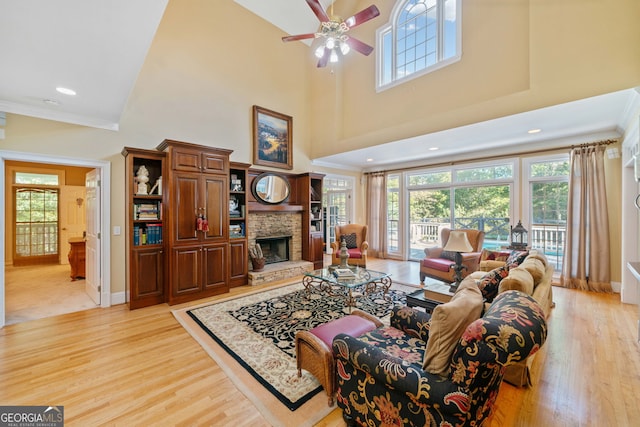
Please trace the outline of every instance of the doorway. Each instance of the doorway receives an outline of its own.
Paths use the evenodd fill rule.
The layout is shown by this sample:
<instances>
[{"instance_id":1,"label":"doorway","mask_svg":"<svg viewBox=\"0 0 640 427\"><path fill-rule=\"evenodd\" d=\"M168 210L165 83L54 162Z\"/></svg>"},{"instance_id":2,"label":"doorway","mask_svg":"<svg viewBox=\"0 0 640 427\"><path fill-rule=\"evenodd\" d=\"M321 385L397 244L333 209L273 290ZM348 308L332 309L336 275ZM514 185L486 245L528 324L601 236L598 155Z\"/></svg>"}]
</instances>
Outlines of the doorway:
<instances>
[{"instance_id":1,"label":"doorway","mask_svg":"<svg viewBox=\"0 0 640 427\"><path fill-rule=\"evenodd\" d=\"M6 178L6 161L37 163L48 165L73 166L95 169L97 178L101 188L99 199L99 205L96 217L98 223L95 227L97 231L99 249L102 256L93 260L92 270L98 273L98 287L100 294L100 307L107 307L111 306L110 267L110 241L109 237L110 223L110 163L103 161L56 157L26 153L0 151L0 199L5 201L10 188ZM5 267L0 272L0 328L6 324L5 294L6 290ZM0 214L0 229L6 232L7 228L7 214L5 205ZM0 257L6 264L6 245L0 245ZM34 299L39 297L35 294Z\"/></svg>"}]
</instances>

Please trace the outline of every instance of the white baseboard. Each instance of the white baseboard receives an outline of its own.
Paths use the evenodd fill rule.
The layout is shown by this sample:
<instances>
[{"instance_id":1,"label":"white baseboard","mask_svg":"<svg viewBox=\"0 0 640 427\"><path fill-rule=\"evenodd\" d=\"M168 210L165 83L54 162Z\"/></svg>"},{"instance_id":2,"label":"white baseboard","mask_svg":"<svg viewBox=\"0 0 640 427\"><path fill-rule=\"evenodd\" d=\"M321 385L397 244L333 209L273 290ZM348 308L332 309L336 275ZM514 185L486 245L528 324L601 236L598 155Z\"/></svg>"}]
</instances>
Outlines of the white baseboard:
<instances>
[{"instance_id":1,"label":"white baseboard","mask_svg":"<svg viewBox=\"0 0 640 427\"><path fill-rule=\"evenodd\" d=\"M117 292L111 294L111 305L115 305L124 304L126 303L126 292Z\"/></svg>"},{"instance_id":2,"label":"white baseboard","mask_svg":"<svg viewBox=\"0 0 640 427\"><path fill-rule=\"evenodd\" d=\"M622 286L621 282L614 282L612 281L611 283L612 289L614 293L621 293L621 290Z\"/></svg>"}]
</instances>

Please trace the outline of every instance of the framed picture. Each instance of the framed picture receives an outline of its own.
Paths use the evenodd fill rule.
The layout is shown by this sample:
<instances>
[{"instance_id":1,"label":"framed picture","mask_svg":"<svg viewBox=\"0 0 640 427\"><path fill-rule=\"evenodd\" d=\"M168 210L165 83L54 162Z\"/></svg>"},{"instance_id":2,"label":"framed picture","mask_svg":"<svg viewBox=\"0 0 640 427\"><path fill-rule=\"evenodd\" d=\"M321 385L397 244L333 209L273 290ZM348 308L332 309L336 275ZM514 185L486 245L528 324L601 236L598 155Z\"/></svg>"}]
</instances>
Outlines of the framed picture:
<instances>
[{"instance_id":1,"label":"framed picture","mask_svg":"<svg viewBox=\"0 0 640 427\"><path fill-rule=\"evenodd\" d=\"M253 106L254 148L254 164L259 165L275 167L285 169L293 169L292 134L292 117L257 106Z\"/></svg>"}]
</instances>

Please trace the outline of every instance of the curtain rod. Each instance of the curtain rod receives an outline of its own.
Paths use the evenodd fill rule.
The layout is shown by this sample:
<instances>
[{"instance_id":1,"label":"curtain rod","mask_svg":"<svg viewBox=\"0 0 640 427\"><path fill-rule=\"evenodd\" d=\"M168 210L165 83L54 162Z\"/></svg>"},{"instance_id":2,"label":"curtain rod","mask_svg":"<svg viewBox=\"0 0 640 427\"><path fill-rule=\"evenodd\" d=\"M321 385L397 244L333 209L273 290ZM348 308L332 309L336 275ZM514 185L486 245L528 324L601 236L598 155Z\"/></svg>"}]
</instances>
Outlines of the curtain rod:
<instances>
[{"instance_id":1,"label":"curtain rod","mask_svg":"<svg viewBox=\"0 0 640 427\"><path fill-rule=\"evenodd\" d=\"M477 158L428 164L424 164L419 166L413 166L405 168L398 168L386 170L373 171L369 172L364 172L364 175L414 170L428 167L451 166L458 164L473 163L480 161L492 160L517 156L546 153L563 150L572 150L575 148L585 148L594 146L615 144L619 141L616 139L607 139L588 143L552 148L533 150L522 152L482 157Z\"/></svg>"}]
</instances>

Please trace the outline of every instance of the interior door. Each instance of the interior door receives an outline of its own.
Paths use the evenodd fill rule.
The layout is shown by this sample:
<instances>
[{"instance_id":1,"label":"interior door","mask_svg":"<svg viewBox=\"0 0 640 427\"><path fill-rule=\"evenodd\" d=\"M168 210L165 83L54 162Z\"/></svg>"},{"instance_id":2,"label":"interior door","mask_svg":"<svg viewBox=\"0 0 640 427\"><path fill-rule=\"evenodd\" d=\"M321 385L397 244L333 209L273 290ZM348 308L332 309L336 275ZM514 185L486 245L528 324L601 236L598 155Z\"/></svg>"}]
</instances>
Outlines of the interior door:
<instances>
[{"instance_id":1,"label":"interior door","mask_svg":"<svg viewBox=\"0 0 640 427\"><path fill-rule=\"evenodd\" d=\"M100 193L99 170L93 170L86 174L85 184L86 190L86 272L85 289L88 295L93 299L96 304L101 305L101 280L100 261L101 257L100 250L100 228L101 224L100 217Z\"/></svg>"},{"instance_id":2,"label":"interior door","mask_svg":"<svg viewBox=\"0 0 640 427\"><path fill-rule=\"evenodd\" d=\"M60 233L60 264L69 264L67 255L70 251L69 238L74 237L82 237L86 227L86 211L85 207L86 191L84 186L62 186L60 189L60 215L59 219Z\"/></svg>"}]
</instances>

